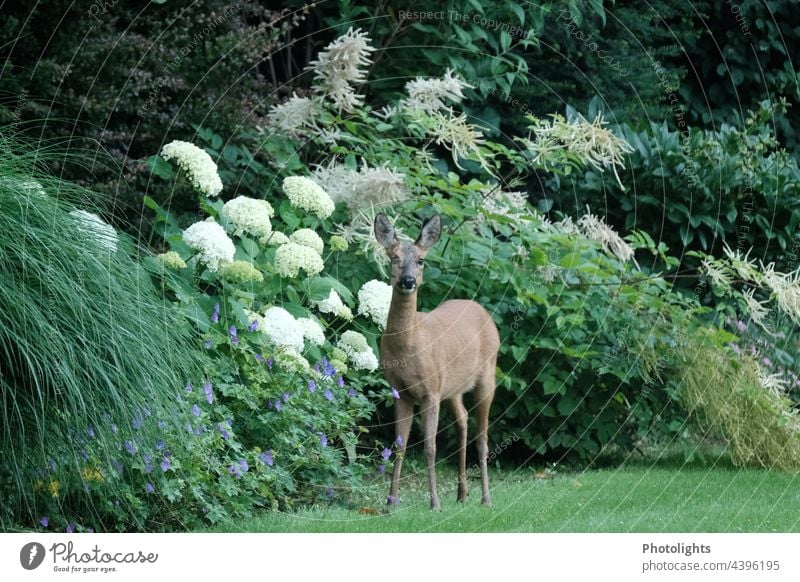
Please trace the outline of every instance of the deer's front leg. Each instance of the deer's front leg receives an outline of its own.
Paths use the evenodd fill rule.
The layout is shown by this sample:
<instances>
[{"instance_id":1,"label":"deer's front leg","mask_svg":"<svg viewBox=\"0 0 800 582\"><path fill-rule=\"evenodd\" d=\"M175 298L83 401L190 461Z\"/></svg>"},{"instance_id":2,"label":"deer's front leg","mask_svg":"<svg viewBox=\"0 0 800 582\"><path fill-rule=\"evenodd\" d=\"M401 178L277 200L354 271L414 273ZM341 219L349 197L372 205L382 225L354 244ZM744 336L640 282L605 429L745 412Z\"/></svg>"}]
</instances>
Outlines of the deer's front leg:
<instances>
[{"instance_id":1,"label":"deer's front leg","mask_svg":"<svg viewBox=\"0 0 800 582\"><path fill-rule=\"evenodd\" d=\"M401 471L413 418L413 412L414 406L413 402L403 396L395 402L394 408L395 412L395 424L396 442L399 448L398 449L393 471L389 495L387 501L391 505L399 503L398 493Z\"/></svg>"},{"instance_id":2,"label":"deer's front leg","mask_svg":"<svg viewBox=\"0 0 800 582\"><path fill-rule=\"evenodd\" d=\"M437 511L441 511L441 506L437 491L435 467L436 459L436 436L438 429L438 423L440 403L438 398L434 397L429 397L424 400L422 404L422 415L424 426L424 450L428 468L430 500L431 509Z\"/></svg>"}]
</instances>

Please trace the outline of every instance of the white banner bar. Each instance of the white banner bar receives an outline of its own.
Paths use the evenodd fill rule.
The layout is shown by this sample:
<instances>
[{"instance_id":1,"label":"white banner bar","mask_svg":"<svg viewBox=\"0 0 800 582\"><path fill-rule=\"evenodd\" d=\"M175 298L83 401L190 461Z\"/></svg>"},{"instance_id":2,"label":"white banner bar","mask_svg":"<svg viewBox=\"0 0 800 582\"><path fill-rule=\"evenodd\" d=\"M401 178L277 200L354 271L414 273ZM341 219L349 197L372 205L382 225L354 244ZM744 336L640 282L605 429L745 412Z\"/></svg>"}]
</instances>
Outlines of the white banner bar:
<instances>
[{"instance_id":1,"label":"white banner bar","mask_svg":"<svg viewBox=\"0 0 800 582\"><path fill-rule=\"evenodd\" d=\"M174 580L252 580L255 573L259 580L314 580L333 582L372 578L385 582L441 579L485 582L527 580L644 580L678 580L715 581L742 580L777 581L800 579L799 534L78 534L0 534L0 581L79 580L139 581L143 579Z\"/></svg>"}]
</instances>

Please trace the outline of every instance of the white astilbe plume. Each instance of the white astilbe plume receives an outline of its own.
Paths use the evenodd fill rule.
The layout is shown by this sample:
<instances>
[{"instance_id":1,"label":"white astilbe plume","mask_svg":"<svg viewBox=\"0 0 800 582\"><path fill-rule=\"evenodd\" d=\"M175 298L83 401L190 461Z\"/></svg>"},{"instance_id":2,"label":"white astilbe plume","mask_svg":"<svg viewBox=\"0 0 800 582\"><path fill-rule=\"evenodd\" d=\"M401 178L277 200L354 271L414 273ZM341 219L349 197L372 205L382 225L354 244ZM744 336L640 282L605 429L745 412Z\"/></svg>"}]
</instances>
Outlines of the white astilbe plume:
<instances>
[{"instance_id":1,"label":"white astilbe plume","mask_svg":"<svg viewBox=\"0 0 800 582\"><path fill-rule=\"evenodd\" d=\"M112 253L116 252L117 248L118 236L116 230L110 225L104 221L96 214L81 210L73 210L68 214L77 220L77 228L87 234L103 247Z\"/></svg>"},{"instance_id":2,"label":"white astilbe plume","mask_svg":"<svg viewBox=\"0 0 800 582\"><path fill-rule=\"evenodd\" d=\"M315 87L316 91L332 101L334 105L339 111L351 112L354 108L363 104L363 96L355 92L354 85L363 83L366 79L366 73L364 69L372 63L370 56L376 49L370 45L370 40L367 34L360 29L350 28L347 33L337 38L318 54L317 59L311 62L308 68L314 71Z\"/></svg>"},{"instance_id":3,"label":"white astilbe plume","mask_svg":"<svg viewBox=\"0 0 800 582\"><path fill-rule=\"evenodd\" d=\"M444 76L439 78L425 78L418 77L414 80L407 83L405 87L408 97L402 101L402 105L413 110L418 110L430 115L447 108L445 100L455 103L459 103L464 99L463 90L472 86L455 76L451 70L447 70Z\"/></svg>"},{"instance_id":4,"label":"white astilbe plume","mask_svg":"<svg viewBox=\"0 0 800 582\"><path fill-rule=\"evenodd\" d=\"M161 151L161 156L168 161L173 159L184 172L194 187L203 194L210 197L217 197L224 187L218 173L218 167L206 151L189 142L175 140L164 146Z\"/></svg>"},{"instance_id":5,"label":"white astilbe plume","mask_svg":"<svg viewBox=\"0 0 800 582\"><path fill-rule=\"evenodd\" d=\"M745 289L742 296L747 306L748 312L752 321L757 325L766 331L771 334L765 323L765 318L769 312L769 308L766 306L769 300L761 301L761 302L754 298L755 288Z\"/></svg>"},{"instance_id":6,"label":"white astilbe plume","mask_svg":"<svg viewBox=\"0 0 800 582\"><path fill-rule=\"evenodd\" d=\"M235 246L222 227L211 219L205 221L194 223L183 232L183 241L198 253L200 262L206 265L210 271L215 272L222 266L234 260Z\"/></svg>"},{"instance_id":7,"label":"white astilbe plume","mask_svg":"<svg viewBox=\"0 0 800 582\"><path fill-rule=\"evenodd\" d=\"M571 216L567 216L559 221L553 224L553 227L558 231L564 234L572 235L576 234L580 234L580 230L573 220Z\"/></svg>"},{"instance_id":8,"label":"white astilbe plume","mask_svg":"<svg viewBox=\"0 0 800 582\"><path fill-rule=\"evenodd\" d=\"M726 290L730 289L732 282L730 275L726 268L721 264L712 258L713 259L704 259L701 263L702 269L711 282L721 290Z\"/></svg>"},{"instance_id":9,"label":"white astilbe plume","mask_svg":"<svg viewBox=\"0 0 800 582\"><path fill-rule=\"evenodd\" d=\"M527 192L515 191L510 192L501 190L497 191L488 195L488 197L484 191L482 199L482 205L486 212L497 215L514 217L526 211L527 201Z\"/></svg>"},{"instance_id":10,"label":"white astilbe plume","mask_svg":"<svg viewBox=\"0 0 800 582\"><path fill-rule=\"evenodd\" d=\"M761 274L756 267L755 260L749 260L749 255L752 250L752 248L747 251L743 256L739 250L734 251L725 243L723 249L724 253L728 259L731 266L742 280L749 281L761 281Z\"/></svg>"},{"instance_id":11,"label":"white astilbe plume","mask_svg":"<svg viewBox=\"0 0 800 582\"><path fill-rule=\"evenodd\" d=\"M267 115L267 125L273 130L284 135L296 138L304 137L309 131L317 128L317 120L321 111L321 106L317 100L305 97L299 97L295 93L286 102L272 106Z\"/></svg>"},{"instance_id":12,"label":"white astilbe plume","mask_svg":"<svg viewBox=\"0 0 800 582\"><path fill-rule=\"evenodd\" d=\"M602 174L610 166L620 187L624 189L617 171L617 167L624 169L624 155L634 151L633 147L604 126L608 124L599 112L592 123L580 115L575 121L569 122L561 115L554 116L552 122L540 120L532 127L533 139L522 140L534 154L534 163L541 163L546 169L551 161L553 152L565 150L592 167Z\"/></svg>"},{"instance_id":13,"label":"white astilbe plume","mask_svg":"<svg viewBox=\"0 0 800 582\"><path fill-rule=\"evenodd\" d=\"M318 165L314 171L312 178L327 191L335 203L343 202L352 212L369 206L380 207L405 201L411 195L405 184L405 175L387 167L380 167L370 168L365 160L356 171L341 164L332 163L326 166Z\"/></svg>"},{"instance_id":14,"label":"white astilbe plume","mask_svg":"<svg viewBox=\"0 0 800 582\"><path fill-rule=\"evenodd\" d=\"M458 163L459 159L477 159L484 168L488 169L480 151L479 146L485 141L481 132L478 127L468 123L465 112L457 116L449 109L445 115L438 111L433 114L434 125L430 132L436 141L437 145L442 145L448 150L452 152L456 166L463 170Z\"/></svg>"},{"instance_id":15,"label":"white astilbe plume","mask_svg":"<svg viewBox=\"0 0 800 582\"><path fill-rule=\"evenodd\" d=\"M578 220L578 226L581 232L589 239L600 243L606 251L614 255L621 261L625 262L631 260L634 255L634 250L600 217L587 213Z\"/></svg>"},{"instance_id":16,"label":"white astilbe plume","mask_svg":"<svg viewBox=\"0 0 800 582\"><path fill-rule=\"evenodd\" d=\"M774 373L770 374L768 370L760 364L758 364L758 373L760 382L763 388L768 391L777 396L785 394L787 387L787 380L780 374Z\"/></svg>"},{"instance_id":17,"label":"white astilbe plume","mask_svg":"<svg viewBox=\"0 0 800 582\"><path fill-rule=\"evenodd\" d=\"M770 263L766 266L761 262L764 281L770 289L779 307L795 324L800 325L800 269L790 273L784 273L776 272L774 263Z\"/></svg>"},{"instance_id":18,"label":"white astilbe plume","mask_svg":"<svg viewBox=\"0 0 800 582\"><path fill-rule=\"evenodd\" d=\"M375 280L371 280L364 284L358 292L358 314L369 317L373 321L382 329L385 329L387 321L393 292L392 287L383 281Z\"/></svg>"}]
</instances>

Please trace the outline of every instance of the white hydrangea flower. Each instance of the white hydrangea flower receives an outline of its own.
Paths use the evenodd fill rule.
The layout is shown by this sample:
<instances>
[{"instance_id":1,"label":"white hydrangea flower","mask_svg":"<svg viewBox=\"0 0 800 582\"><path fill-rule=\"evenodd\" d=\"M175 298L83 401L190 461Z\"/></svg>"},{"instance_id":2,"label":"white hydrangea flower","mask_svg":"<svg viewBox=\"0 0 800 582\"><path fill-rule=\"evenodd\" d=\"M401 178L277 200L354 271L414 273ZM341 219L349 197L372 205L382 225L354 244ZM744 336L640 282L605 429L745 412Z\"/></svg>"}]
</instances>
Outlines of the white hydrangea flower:
<instances>
[{"instance_id":1,"label":"white hydrangea flower","mask_svg":"<svg viewBox=\"0 0 800 582\"><path fill-rule=\"evenodd\" d=\"M297 321L302 329L304 338L313 345L320 346L325 343L324 331L319 322L311 318L298 318Z\"/></svg>"},{"instance_id":2,"label":"white hydrangea flower","mask_svg":"<svg viewBox=\"0 0 800 582\"><path fill-rule=\"evenodd\" d=\"M283 308L275 306L269 308L265 311L263 320L264 326L264 332L272 343L279 347L286 347L298 353L302 352L304 345L304 340L303 329L300 323L287 311Z\"/></svg>"},{"instance_id":3,"label":"white hydrangea flower","mask_svg":"<svg viewBox=\"0 0 800 582\"><path fill-rule=\"evenodd\" d=\"M289 240L293 242L310 248L322 256L324 249L324 243L321 237L314 231L312 229L304 228L296 231L290 235Z\"/></svg>"},{"instance_id":4,"label":"white hydrangea flower","mask_svg":"<svg viewBox=\"0 0 800 582\"><path fill-rule=\"evenodd\" d=\"M377 358L369 346L365 337L357 331L349 330L343 333L337 345L348 357L356 369L362 369L372 371L378 367L378 363Z\"/></svg>"},{"instance_id":5,"label":"white hydrangea flower","mask_svg":"<svg viewBox=\"0 0 800 582\"><path fill-rule=\"evenodd\" d=\"M234 236L240 236L245 233L253 235L262 241L266 240L272 232L272 227L270 219L274 214L273 208L267 201L243 196L239 196L225 203L221 211L221 216L235 227Z\"/></svg>"},{"instance_id":6,"label":"white hydrangea flower","mask_svg":"<svg viewBox=\"0 0 800 582\"><path fill-rule=\"evenodd\" d=\"M291 241L278 247L275 254L275 267L277 271L281 276L289 278L295 278L299 275L301 268L308 275L314 275L322 271L324 267L324 262L320 255L312 248Z\"/></svg>"},{"instance_id":7,"label":"white hydrangea flower","mask_svg":"<svg viewBox=\"0 0 800 582\"><path fill-rule=\"evenodd\" d=\"M289 238L284 233L277 231L273 231L271 235L268 238L266 242L269 246L280 246L289 242Z\"/></svg>"},{"instance_id":8,"label":"white hydrangea flower","mask_svg":"<svg viewBox=\"0 0 800 582\"><path fill-rule=\"evenodd\" d=\"M355 369L370 371L373 371L378 368L379 364L377 358L371 349L366 350L361 352L357 352L351 355L350 359Z\"/></svg>"},{"instance_id":9,"label":"white hydrangea flower","mask_svg":"<svg viewBox=\"0 0 800 582\"><path fill-rule=\"evenodd\" d=\"M333 213L335 206L333 201L327 193L317 184L309 178L298 176L292 176L284 179L283 184L283 189L293 206L315 214L320 218L327 218Z\"/></svg>"},{"instance_id":10,"label":"white hydrangea flower","mask_svg":"<svg viewBox=\"0 0 800 582\"><path fill-rule=\"evenodd\" d=\"M331 289L327 298L315 303L321 313L329 313L348 320L352 319L353 315L349 307L345 305L336 291Z\"/></svg>"},{"instance_id":11,"label":"white hydrangea flower","mask_svg":"<svg viewBox=\"0 0 800 582\"><path fill-rule=\"evenodd\" d=\"M206 265L210 271L217 272L221 266L234 260L235 248L234 244L219 224L211 220L194 223L183 232L183 239L186 244L198 252L200 262Z\"/></svg>"},{"instance_id":12,"label":"white hydrangea flower","mask_svg":"<svg viewBox=\"0 0 800 582\"><path fill-rule=\"evenodd\" d=\"M422 111L430 115L447 107L443 100L459 103L464 99L463 90L472 86L454 76L452 70L447 70L444 77L423 79L419 77L412 81L407 82L405 87L408 97L401 103L409 108Z\"/></svg>"},{"instance_id":13,"label":"white hydrangea flower","mask_svg":"<svg viewBox=\"0 0 800 582\"><path fill-rule=\"evenodd\" d=\"M196 189L207 196L212 197L218 196L223 189L223 185L218 173L218 167L206 151L189 142L175 140L164 146L161 151L161 156L168 161L173 159L186 174L189 180Z\"/></svg>"},{"instance_id":14,"label":"white hydrangea flower","mask_svg":"<svg viewBox=\"0 0 800 582\"><path fill-rule=\"evenodd\" d=\"M392 287L383 281L375 280L371 280L363 285L358 293L358 302L359 300L358 314L369 317L383 330L386 326L392 296Z\"/></svg>"},{"instance_id":15,"label":"white hydrangea flower","mask_svg":"<svg viewBox=\"0 0 800 582\"><path fill-rule=\"evenodd\" d=\"M252 322L257 322L255 329L251 331L266 332L266 324L264 316L256 312L247 309L243 309L247 317L248 327L254 323Z\"/></svg>"},{"instance_id":16,"label":"white hydrangea flower","mask_svg":"<svg viewBox=\"0 0 800 582\"><path fill-rule=\"evenodd\" d=\"M296 350L292 347L284 347L275 354L276 364L285 369L294 371L298 373L307 375L312 373L311 367L308 361Z\"/></svg>"},{"instance_id":17,"label":"white hydrangea flower","mask_svg":"<svg viewBox=\"0 0 800 582\"><path fill-rule=\"evenodd\" d=\"M632 259L634 255L634 250L601 218L589 213L587 213L578 220L578 225L585 236L594 241L601 243L604 249L614 255L621 261L625 262Z\"/></svg>"},{"instance_id":18,"label":"white hydrangea flower","mask_svg":"<svg viewBox=\"0 0 800 582\"><path fill-rule=\"evenodd\" d=\"M305 97L299 97L294 93L286 102L271 107L267 115L267 125L278 132L288 136L298 138L303 137L310 130L316 128L316 121L322 110L317 100Z\"/></svg>"},{"instance_id":19,"label":"white hydrangea flower","mask_svg":"<svg viewBox=\"0 0 800 582\"><path fill-rule=\"evenodd\" d=\"M316 91L331 99L339 111L351 111L363 103L363 95L355 93L353 85L362 83L366 81L366 68L372 63L370 56L376 49L369 44L370 40L367 34L360 29L350 28L347 33L337 38L318 54L318 58L310 63L308 68L315 71Z\"/></svg>"},{"instance_id":20,"label":"white hydrangea flower","mask_svg":"<svg viewBox=\"0 0 800 582\"><path fill-rule=\"evenodd\" d=\"M117 250L118 235L115 229L110 225L104 221L96 214L81 210L73 210L68 214L76 219L78 228L92 237L95 241L108 250L113 253Z\"/></svg>"}]
</instances>

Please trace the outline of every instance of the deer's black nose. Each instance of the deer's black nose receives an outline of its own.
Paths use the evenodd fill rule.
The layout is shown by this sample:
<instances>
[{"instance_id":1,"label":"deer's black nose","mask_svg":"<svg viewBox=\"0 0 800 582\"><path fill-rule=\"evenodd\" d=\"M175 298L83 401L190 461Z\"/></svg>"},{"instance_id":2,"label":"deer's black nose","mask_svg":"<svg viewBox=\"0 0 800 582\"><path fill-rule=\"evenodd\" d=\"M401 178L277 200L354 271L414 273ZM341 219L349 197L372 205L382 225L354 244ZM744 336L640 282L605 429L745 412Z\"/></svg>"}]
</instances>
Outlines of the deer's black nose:
<instances>
[{"instance_id":1,"label":"deer's black nose","mask_svg":"<svg viewBox=\"0 0 800 582\"><path fill-rule=\"evenodd\" d=\"M409 276L405 276L400 279L399 283L401 288L407 290L413 290L416 286L416 278Z\"/></svg>"}]
</instances>

